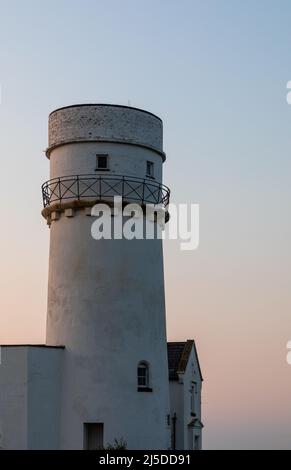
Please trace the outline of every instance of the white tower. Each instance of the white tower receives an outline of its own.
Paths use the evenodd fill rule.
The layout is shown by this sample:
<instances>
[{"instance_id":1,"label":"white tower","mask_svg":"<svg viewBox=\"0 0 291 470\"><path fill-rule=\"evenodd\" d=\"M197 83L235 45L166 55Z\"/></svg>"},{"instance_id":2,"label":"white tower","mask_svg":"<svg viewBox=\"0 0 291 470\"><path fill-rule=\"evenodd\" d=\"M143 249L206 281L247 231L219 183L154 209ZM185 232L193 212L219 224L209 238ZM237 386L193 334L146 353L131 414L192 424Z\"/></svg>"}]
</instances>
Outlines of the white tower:
<instances>
[{"instance_id":1,"label":"white tower","mask_svg":"<svg viewBox=\"0 0 291 470\"><path fill-rule=\"evenodd\" d=\"M91 235L91 227L94 220L90 215L92 206L97 202L112 202L114 195L123 196L124 202L167 204L169 191L162 183L162 165L165 159L162 143L162 120L150 113L130 106L101 105L75 105L56 110L49 116L49 145L46 156L50 159L51 180L43 185L44 207L43 214L50 227L50 245L47 332L47 345L64 345L63 374L60 420L60 449L83 449L114 442L114 439L125 439L128 449L166 449L170 447L169 412L169 390L166 337L162 241L158 239L150 240L94 240Z\"/></svg>"}]
</instances>

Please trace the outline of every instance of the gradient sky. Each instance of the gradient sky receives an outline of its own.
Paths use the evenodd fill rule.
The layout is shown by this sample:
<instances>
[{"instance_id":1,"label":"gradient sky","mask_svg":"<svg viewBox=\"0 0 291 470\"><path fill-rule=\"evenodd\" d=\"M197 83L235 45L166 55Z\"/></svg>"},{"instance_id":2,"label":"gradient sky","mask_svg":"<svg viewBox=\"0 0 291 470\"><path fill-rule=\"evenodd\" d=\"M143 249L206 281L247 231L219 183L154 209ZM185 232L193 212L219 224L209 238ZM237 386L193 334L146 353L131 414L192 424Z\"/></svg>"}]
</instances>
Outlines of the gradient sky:
<instances>
[{"instance_id":1,"label":"gradient sky","mask_svg":"<svg viewBox=\"0 0 291 470\"><path fill-rule=\"evenodd\" d=\"M176 241L165 242L165 266L168 336L172 341L195 337L204 376L203 410L204 448L291 448L291 368L286 361L286 343L291 337L291 252L290 248L291 232L290 207L291 193L291 106L286 103L286 82L291 79L291 2L260 0L101 0L0 1L0 81L2 89L2 102L0 107L1 201L0 343L44 342L49 231L40 215L41 203L40 184L48 178L49 164L43 153L47 145L47 116L54 108L75 103L102 102L130 105L147 109L159 115L164 120L164 143L168 158L164 168L164 181L172 190L172 202L195 202L200 204L200 248L195 252L181 252Z\"/></svg>"}]
</instances>

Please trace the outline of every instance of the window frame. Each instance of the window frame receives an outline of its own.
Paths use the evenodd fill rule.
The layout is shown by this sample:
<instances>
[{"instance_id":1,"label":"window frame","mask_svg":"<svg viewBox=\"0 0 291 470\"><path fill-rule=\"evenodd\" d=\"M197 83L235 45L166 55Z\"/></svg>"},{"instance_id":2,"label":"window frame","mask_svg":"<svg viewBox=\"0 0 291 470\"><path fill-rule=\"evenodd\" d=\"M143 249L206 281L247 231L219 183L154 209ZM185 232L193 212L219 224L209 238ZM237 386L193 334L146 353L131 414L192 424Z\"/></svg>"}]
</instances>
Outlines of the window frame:
<instances>
[{"instance_id":1,"label":"window frame","mask_svg":"<svg viewBox=\"0 0 291 470\"><path fill-rule=\"evenodd\" d=\"M155 178L154 175L154 162L153 162L149 160L147 160L146 163L146 177L154 179ZM148 171L148 169L149 168L152 170Z\"/></svg>"},{"instance_id":2,"label":"window frame","mask_svg":"<svg viewBox=\"0 0 291 470\"><path fill-rule=\"evenodd\" d=\"M150 386L150 368L148 362L144 361L140 361L137 366L137 388L139 392L143 392L143 391L147 392L151 392L153 390ZM144 370L145 372L144 374L140 374L140 370ZM142 383L143 381L144 379L144 383Z\"/></svg>"},{"instance_id":3,"label":"window frame","mask_svg":"<svg viewBox=\"0 0 291 470\"><path fill-rule=\"evenodd\" d=\"M99 153L101 154L96 154L96 166L95 171L109 171L109 155L106 153ZM103 167L99 166L99 158L105 158L106 160L106 167Z\"/></svg>"}]
</instances>

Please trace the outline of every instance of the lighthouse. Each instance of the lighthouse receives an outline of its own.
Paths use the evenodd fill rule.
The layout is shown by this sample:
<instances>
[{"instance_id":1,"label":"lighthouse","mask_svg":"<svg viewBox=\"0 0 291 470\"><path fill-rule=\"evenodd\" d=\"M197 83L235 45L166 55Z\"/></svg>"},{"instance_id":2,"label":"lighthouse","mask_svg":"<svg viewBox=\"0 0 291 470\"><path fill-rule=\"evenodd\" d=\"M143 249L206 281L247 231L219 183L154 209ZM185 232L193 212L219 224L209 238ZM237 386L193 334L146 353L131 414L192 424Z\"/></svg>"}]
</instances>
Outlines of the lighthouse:
<instances>
[{"instance_id":1,"label":"lighthouse","mask_svg":"<svg viewBox=\"0 0 291 470\"><path fill-rule=\"evenodd\" d=\"M169 391L165 311L163 259L162 239L127 239L123 237L97 240L92 237L92 207L100 203L111 205L116 197L122 198L122 204L131 203L139 204L145 216L146 205L167 206L169 198L169 189L162 184L162 168L166 158L163 149L163 131L161 119L149 112L131 107L101 104L71 106L54 110L49 117L49 144L46 154L50 162L50 180L43 185L44 215L50 228L50 241L47 328L46 345L51 346L64 346L59 426L60 449L79 449L104 446L118 440L126 443L129 449L165 449L170 448Z\"/></svg>"},{"instance_id":2,"label":"lighthouse","mask_svg":"<svg viewBox=\"0 0 291 470\"><path fill-rule=\"evenodd\" d=\"M46 153L50 163L50 179L42 185L43 208L42 212L50 231L48 298L46 340L45 344L1 344L0 349L0 450L25 449L35 450L54 449L84 450L119 448L149 450L193 450L202 448L201 393L203 380L194 339L167 343L166 334L163 259L161 229L167 219L170 190L162 183L162 168L166 158L163 148L163 122L152 113L131 107L105 104L70 105L56 110L49 115L49 143ZM114 228L109 237L103 226Z\"/></svg>"}]
</instances>

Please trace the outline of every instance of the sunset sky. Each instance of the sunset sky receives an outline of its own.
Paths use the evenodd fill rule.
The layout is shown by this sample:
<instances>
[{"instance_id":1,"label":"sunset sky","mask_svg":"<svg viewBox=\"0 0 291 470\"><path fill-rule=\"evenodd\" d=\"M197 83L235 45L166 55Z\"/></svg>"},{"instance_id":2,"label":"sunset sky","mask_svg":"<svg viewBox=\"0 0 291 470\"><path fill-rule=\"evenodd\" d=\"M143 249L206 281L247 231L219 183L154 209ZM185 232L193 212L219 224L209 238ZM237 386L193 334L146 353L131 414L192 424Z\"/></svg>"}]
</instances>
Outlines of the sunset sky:
<instances>
[{"instance_id":1,"label":"sunset sky","mask_svg":"<svg viewBox=\"0 0 291 470\"><path fill-rule=\"evenodd\" d=\"M0 0L0 78L2 101L0 107L1 199L0 343L43 343L45 330L49 229L40 214L42 206L40 185L49 178L49 163L43 152L47 145L47 115L57 107L78 103L113 103L144 108L160 116L164 123L164 149L168 156L164 168L164 183L172 189L172 202L200 204L200 245L197 251L181 251L177 241L166 241L164 247L168 336L171 341L195 338L204 377L203 396L204 447L226 449L276 449L291 448L291 366L286 363L286 344L291 338L291 183L291 106L286 103L286 84L291 78L291 2L263 0L103 0L8 0Z\"/></svg>"}]
</instances>

